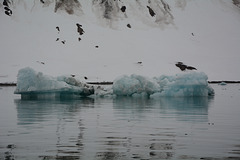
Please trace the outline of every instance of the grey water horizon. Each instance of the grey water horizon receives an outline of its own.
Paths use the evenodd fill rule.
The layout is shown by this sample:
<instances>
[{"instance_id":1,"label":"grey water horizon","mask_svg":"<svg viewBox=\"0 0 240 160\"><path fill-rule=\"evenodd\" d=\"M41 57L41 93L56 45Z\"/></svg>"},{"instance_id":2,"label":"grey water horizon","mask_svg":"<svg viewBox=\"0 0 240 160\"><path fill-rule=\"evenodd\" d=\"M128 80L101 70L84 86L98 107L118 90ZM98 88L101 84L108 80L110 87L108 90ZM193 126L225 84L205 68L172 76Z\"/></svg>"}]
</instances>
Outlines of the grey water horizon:
<instances>
[{"instance_id":1,"label":"grey water horizon","mask_svg":"<svg viewBox=\"0 0 240 160\"><path fill-rule=\"evenodd\" d=\"M0 159L50 159L140 159L240 159L240 108L239 104L240 92L240 85L236 84L231 84L224 86L213 84L212 86L215 91L215 96L205 97L160 97L156 98L136 97L99 97L91 98L42 100L22 100L20 96L13 94L15 87L1 87L0 90Z\"/></svg>"}]
</instances>

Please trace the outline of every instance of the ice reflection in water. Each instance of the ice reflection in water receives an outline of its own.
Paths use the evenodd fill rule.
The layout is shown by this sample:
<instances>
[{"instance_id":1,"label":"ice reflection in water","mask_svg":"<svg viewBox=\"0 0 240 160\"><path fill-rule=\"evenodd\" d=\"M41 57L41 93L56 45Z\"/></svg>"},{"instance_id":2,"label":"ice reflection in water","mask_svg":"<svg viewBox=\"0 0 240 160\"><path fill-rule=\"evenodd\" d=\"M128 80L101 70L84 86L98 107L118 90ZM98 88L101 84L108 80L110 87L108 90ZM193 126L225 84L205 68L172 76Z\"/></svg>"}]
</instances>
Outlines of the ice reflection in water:
<instances>
[{"instance_id":1,"label":"ice reflection in water","mask_svg":"<svg viewBox=\"0 0 240 160\"><path fill-rule=\"evenodd\" d=\"M186 130L182 129L184 125L208 122L208 108L212 98L164 98L156 99L140 98L118 97L116 98L84 98L76 100L55 100L51 101L37 100L14 100L17 107L17 123L25 132L20 135L25 140L20 143L21 150L31 150L31 158L36 156L40 159L134 159L170 159L176 157L179 153L175 152L185 144L178 144L179 137L184 136L189 128L185 127ZM18 153L20 157L24 157L24 154Z\"/></svg>"},{"instance_id":2,"label":"ice reflection in water","mask_svg":"<svg viewBox=\"0 0 240 160\"><path fill-rule=\"evenodd\" d=\"M42 141L40 140L47 141L48 146L44 143L39 146L42 150L42 152L37 151L33 151L41 159L80 159L82 151L84 147L83 140L84 131L85 127L82 118L78 116L82 108L94 108L94 99L88 98L82 98L84 99L74 100L48 101L40 100L36 101L32 100L15 100L15 102L17 109L18 124L25 128L28 132L26 138L30 138L29 135L33 135L32 143L36 142L34 145ZM35 133L39 131L43 134L37 133Z\"/></svg>"},{"instance_id":3,"label":"ice reflection in water","mask_svg":"<svg viewBox=\"0 0 240 160\"><path fill-rule=\"evenodd\" d=\"M187 98L182 97L178 98L168 97L164 97L156 99L136 98L120 97L122 98L118 98L114 99L113 107L117 109L128 112L130 108L131 113L133 113L132 111L140 116L139 118L142 118L147 115L144 113L150 113L148 112L156 113L156 112L162 117L171 118L171 116L175 118L178 118L178 120L203 122L208 121L208 111L209 105L213 99L215 97L185 97Z\"/></svg>"},{"instance_id":4,"label":"ice reflection in water","mask_svg":"<svg viewBox=\"0 0 240 160\"><path fill-rule=\"evenodd\" d=\"M0 159L21 159L36 159L45 160L49 159L53 160L60 159L79 159L85 160L97 159L99 160L106 159L200 159L221 160L240 159L240 133L239 118L240 110L239 104L240 92L240 85L231 85L223 86L213 85L216 92L215 98L155 98L157 99L120 97L116 98L87 98L71 100L62 99L58 100L20 100L20 97L13 94L15 87L3 87L0 91Z\"/></svg>"}]
</instances>

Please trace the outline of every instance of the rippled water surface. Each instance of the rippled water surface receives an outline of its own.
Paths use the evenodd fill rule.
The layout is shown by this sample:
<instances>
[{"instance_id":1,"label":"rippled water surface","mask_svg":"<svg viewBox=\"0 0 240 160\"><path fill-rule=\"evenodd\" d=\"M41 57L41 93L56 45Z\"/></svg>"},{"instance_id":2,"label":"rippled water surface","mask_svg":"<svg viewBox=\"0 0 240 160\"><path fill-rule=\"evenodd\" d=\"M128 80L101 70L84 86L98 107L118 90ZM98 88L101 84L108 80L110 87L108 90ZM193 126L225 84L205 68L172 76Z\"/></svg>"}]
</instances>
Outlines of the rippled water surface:
<instances>
[{"instance_id":1,"label":"rippled water surface","mask_svg":"<svg viewBox=\"0 0 240 160\"><path fill-rule=\"evenodd\" d=\"M128 159L194 159L240 159L240 85L228 85L224 86L212 85L215 90L216 95L212 97L180 98L138 98L122 97L86 98L71 100L21 100L20 96L13 94L15 87L0 87L0 159L10 160L15 159L34 160L32 159L49 160L55 159L59 160L72 159L94 160L119 159L123 160Z\"/></svg>"}]
</instances>

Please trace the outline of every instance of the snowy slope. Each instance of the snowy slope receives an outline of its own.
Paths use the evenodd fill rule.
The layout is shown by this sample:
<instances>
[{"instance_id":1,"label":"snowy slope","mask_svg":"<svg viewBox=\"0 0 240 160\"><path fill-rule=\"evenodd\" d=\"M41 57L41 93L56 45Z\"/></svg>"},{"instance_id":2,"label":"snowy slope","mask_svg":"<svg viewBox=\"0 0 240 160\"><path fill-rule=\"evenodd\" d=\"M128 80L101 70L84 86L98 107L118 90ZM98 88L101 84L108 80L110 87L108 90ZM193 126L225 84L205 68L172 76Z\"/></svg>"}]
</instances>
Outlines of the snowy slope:
<instances>
[{"instance_id":1,"label":"snowy slope","mask_svg":"<svg viewBox=\"0 0 240 160\"><path fill-rule=\"evenodd\" d=\"M164 74L171 75L182 72L175 65L176 62L180 61L193 66L207 74L210 80L240 80L240 44L240 8L235 5L229 0L210 0L206 1L190 0L171 0L167 1L155 0L150 1L146 0L137 1L133 0L109 1L102 3L98 0L89 1L85 0L69 0L68 3L57 8L54 0L46 0L42 2L37 0L9 0L9 7L12 12L11 16L6 15L3 3L3 0L0 1L0 82L16 82L16 78L18 70L25 67L31 67L46 74L55 76L75 74L78 78L88 77L88 81L110 81L123 74L138 74L152 77ZM81 25L84 32L81 36L77 30L77 23ZM152 18L149 8L153 10L155 14ZM122 6L126 6L126 10L122 12ZM60 31L55 28L59 27ZM130 27L126 26L130 23Z\"/></svg>"}]
</instances>

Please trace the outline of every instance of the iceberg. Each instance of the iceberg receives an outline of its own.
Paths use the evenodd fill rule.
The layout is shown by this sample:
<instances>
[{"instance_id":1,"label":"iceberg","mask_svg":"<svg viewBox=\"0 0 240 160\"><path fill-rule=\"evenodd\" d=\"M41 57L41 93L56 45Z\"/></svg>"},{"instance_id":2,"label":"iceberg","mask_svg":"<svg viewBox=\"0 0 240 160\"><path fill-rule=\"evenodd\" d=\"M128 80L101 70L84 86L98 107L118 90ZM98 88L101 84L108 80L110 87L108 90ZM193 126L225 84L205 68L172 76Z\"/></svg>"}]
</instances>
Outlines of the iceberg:
<instances>
[{"instance_id":1,"label":"iceberg","mask_svg":"<svg viewBox=\"0 0 240 160\"><path fill-rule=\"evenodd\" d=\"M75 97L88 96L94 94L94 87L90 86L83 82L81 82L72 77L63 76L59 77L53 77L45 75L41 72L37 72L31 68L27 67L19 70L17 78L17 85L16 89L14 93L17 94L21 94L22 99L27 98L27 99L32 98L37 98L35 99L44 98L50 98Z\"/></svg>"},{"instance_id":2,"label":"iceberg","mask_svg":"<svg viewBox=\"0 0 240 160\"><path fill-rule=\"evenodd\" d=\"M117 95L118 96L128 96L141 95L145 95L153 97L162 96L176 97L205 96L209 96L214 95L214 91L212 87L208 84L207 80L208 78L206 74L202 72L196 72L192 71L194 72L190 72L179 74L177 74L173 76L169 76L163 75L162 76L151 79L143 76L135 75L134 74L130 76L125 75L118 78L113 82L113 93Z\"/></svg>"},{"instance_id":3,"label":"iceberg","mask_svg":"<svg viewBox=\"0 0 240 160\"><path fill-rule=\"evenodd\" d=\"M207 80L208 78L206 74L202 72L194 72L196 71L186 72L170 76L163 75L159 77L150 78L140 75L133 74L129 76L125 75L119 77L114 80L112 86L108 86L94 85L90 85L84 82L80 82L80 81L72 77L65 76L55 77L45 75L41 72L36 72L31 68L27 67L19 70L17 80L17 86L14 94L21 94L21 99L31 99L62 98L73 98L91 96L98 96L102 97L111 96L126 96L137 97L141 96L148 97L161 97L165 96L172 97L186 97L205 96L209 96L214 95L214 89L209 85Z\"/></svg>"},{"instance_id":4,"label":"iceberg","mask_svg":"<svg viewBox=\"0 0 240 160\"><path fill-rule=\"evenodd\" d=\"M160 92L156 94L158 94L161 96L181 97L182 96L186 97L187 96L210 96L214 95L214 91L212 87L208 84L208 77L205 73L201 72L197 72L193 71L194 72L189 72L185 73L177 74L173 76L169 76L163 75L157 78L158 77L153 78L156 80L160 87Z\"/></svg>"}]
</instances>

